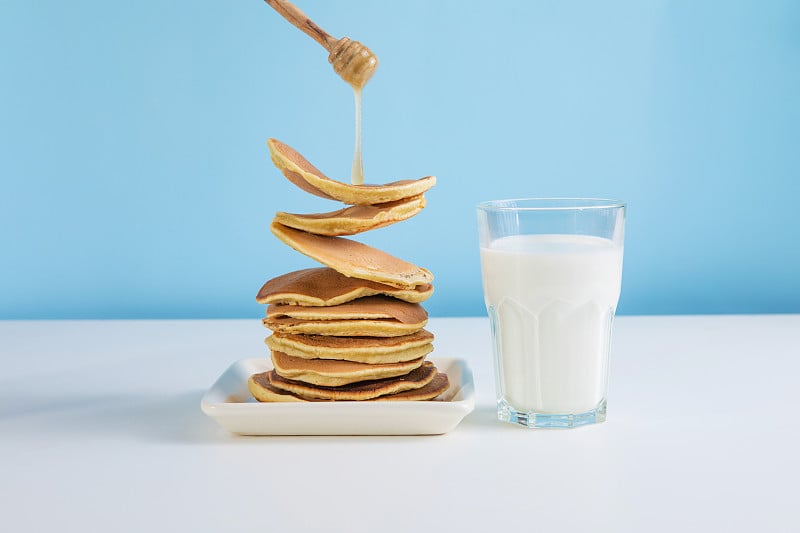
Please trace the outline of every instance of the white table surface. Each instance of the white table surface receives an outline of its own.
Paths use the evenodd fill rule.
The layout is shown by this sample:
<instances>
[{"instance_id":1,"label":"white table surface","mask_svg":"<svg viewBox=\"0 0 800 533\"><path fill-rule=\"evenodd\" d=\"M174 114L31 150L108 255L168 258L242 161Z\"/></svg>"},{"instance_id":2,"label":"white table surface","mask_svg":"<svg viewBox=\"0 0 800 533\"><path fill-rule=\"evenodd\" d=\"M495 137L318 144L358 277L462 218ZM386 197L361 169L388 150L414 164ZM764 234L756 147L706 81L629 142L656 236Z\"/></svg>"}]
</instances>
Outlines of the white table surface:
<instances>
[{"instance_id":1,"label":"white table surface","mask_svg":"<svg viewBox=\"0 0 800 533\"><path fill-rule=\"evenodd\" d=\"M790 397L800 389L800 315L768 316L618 317L615 327L607 423L571 430L529 430L496 422L488 324L484 318L432 319L428 328L437 335L435 355L464 357L474 370L477 409L448 435L420 437L238 437L229 435L200 411L200 398L221 372L237 359L266 354L262 341L266 332L258 320L161 321L0 321L0 531L440 531L800 531L800 435L797 406Z\"/></svg>"}]
</instances>

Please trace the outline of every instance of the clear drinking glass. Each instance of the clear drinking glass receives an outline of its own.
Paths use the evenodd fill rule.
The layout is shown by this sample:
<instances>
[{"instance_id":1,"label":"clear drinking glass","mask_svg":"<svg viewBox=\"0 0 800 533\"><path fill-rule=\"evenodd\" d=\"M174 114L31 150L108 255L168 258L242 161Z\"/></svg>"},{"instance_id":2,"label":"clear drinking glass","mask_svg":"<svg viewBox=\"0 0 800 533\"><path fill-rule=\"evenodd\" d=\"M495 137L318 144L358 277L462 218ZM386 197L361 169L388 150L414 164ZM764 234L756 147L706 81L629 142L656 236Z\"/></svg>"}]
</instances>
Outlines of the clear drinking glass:
<instances>
[{"instance_id":1,"label":"clear drinking glass","mask_svg":"<svg viewBox=\"0 0 800 533\"><path fill-rule=\"evenodd\" d=\"M530 198L484 202L477 205L483 287L492 333L499 419L529 427L567 428L605 421L610 344L613 321L620 293L623 256L625 205L615 200L562 198Z\"/></svg>"}]
</instances>

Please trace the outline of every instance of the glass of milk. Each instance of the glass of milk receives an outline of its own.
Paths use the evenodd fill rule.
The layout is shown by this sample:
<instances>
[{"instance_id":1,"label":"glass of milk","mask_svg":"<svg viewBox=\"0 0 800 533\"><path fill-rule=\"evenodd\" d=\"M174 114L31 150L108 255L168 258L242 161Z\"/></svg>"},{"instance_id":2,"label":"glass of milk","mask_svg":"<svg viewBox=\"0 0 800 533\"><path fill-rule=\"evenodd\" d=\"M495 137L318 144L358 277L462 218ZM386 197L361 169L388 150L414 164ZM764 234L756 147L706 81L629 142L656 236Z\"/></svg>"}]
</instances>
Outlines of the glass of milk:
<instances>
[{"instance_id":1,"label":"glass of milk","mask_svg":"<svg viewBox=\"0 0 800 533\"><path fill-rule=\"evenodd\" d=\"M599 199L553 198L541 199L532 198L483 202L477 206L484 295L492 332L499 419L528 427L567 428L605 421L606 403L612 324L620 293L623 256L625 205L618 201Z\"/></svg>"}]
</instances>

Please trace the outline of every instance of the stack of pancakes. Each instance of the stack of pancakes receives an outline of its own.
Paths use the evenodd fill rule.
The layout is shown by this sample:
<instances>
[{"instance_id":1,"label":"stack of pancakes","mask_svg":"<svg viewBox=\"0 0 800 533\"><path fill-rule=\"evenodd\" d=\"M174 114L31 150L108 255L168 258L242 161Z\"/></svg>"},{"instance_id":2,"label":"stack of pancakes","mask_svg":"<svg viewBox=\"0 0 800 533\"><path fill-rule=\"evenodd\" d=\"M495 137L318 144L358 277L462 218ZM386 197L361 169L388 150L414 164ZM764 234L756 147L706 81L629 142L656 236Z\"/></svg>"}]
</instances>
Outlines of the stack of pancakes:
<instances>
[{"instance_id":1,"label":"stack of pancakes","mask_svg":"<svg viewBox=\"0 0 800 533\"><path fill-rule=\"evenodd\" d=\"M281 275L266 282L257 295L257 302L269 305L262 323L274 333L265 340L271 354L274 370L251 376L247 385L258 401L281 402L348 400L430 400L449 388L448 378L425 358L433 349L433 335L425 329L428 314L420 304L432 294L432 273L377 249L341 236L357 234L407 219L416 214L425 206L424 192L435 184L435 177L399 181L381 185L352 185L329 179L295 150L271 138L268 143L273 162L290 181L307 192L328 199L344 202L350 207L327 213L313 214L277 213L271 225L272 233L289 246L324 265Z\"/></svg>"}]
</instances>

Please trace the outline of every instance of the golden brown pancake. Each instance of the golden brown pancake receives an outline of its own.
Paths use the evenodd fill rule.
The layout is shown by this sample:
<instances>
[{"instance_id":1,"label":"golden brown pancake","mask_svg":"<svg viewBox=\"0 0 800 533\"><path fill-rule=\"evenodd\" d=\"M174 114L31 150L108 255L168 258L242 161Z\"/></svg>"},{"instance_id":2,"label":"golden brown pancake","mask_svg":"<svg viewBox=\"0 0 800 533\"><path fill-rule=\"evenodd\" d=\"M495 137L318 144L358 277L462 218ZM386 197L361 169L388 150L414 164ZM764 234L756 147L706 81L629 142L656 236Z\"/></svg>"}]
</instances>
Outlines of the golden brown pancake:
<instances>
[{"instance_id":1,"label":"golden brown pancake","mask_svg":"<svg viewBox=\"0 0 800 533\"><path fill-rule=\"evenodd\" d=\"M385 318L391 318L403 323L414 324L427 320L428 314L420 304L406 302L380 295L356 299L340 305L323 307L308 307L292 305L276 304L268 306L266 313L267 317L288 317L300 319L319 320Z\"/></svg>"},{"instance_id":2,"label":"golden brown pancake","mask_svg":"<svg viewBox=\"0 0 800 533\"><path fill-rule=\"evenodd\" d=\"M438 371L435 377L429 383L418 389L412 389L394 394L377 397L373 401L424 401L434 399L448 390L450 385L448 376L444 373Z\"/></svg>"},{"instance_id":3,"label":"golden brown pancake","mask_svg":"<svg viewBox=\"0 0 800 533\"><path fill-rule=\"evenodd\" d=\"M405 375L423 364L424 358L420 358L405 362L378 364L367 364L341 360L319 359L308 359L295 357L273 350L271 354L275 372L281 377L319 386L336 387L362 381L388 378Z\"/></svg>"},{"instance_id":4,"label":"golden brown pancake","mask_svg":"<svg viewBox=\"0 0 800 533\"><path fill-rule=\"evenodd\" d=\"M304 320L285 317L273 318L268 317L263 319L263 325L275 332L291 334L322 335L345 337L392 337L408 335L420 330L426 325L427 320L417 324L407 324L394 319L363 319L341 320Z\"/></svg>"},{"instance_id":5,"label":"golden brown pancake","mask_svg":"<svg viewBox=\"0 0 800 533\"><path fill-rule=\"evenodd\" d=\"M425 329L413 334L395 337L343 337L316 335L300 335L276 333L266 338L265 342L271 350L283 352L292 356L310 359L333 359L375 364L389 363L407 361L425 356L433 351L433 335Z\"/></svg>"},{"instance_id":6,"label":"golden brown pancake","mask_svg":"<svg viewBox=\"0 0 800 533\"><path fill-rule=\"evenodd\" d=\"M431 382L437 374L435 366L430 362L425 362L422 366L402 376L376 380L365 381L337 387L314 386L303 382L283 378L273 370L266 373L269 384L278 389L289 392L307 399L350 400L362 401L382 396L420 388ZM254 376L258 382L258 375Z\"/></svg>"},{"instance_id":7,"label":"golden brown pancake","mask_svg":"<svg viewBox=\"0 0 800 533\"><path fill-rule=\"evenodd\" d=\"M321 263L332 268L345 276L368 280L405 289L412 289L419 285L428 284L433 280L433 276L429 271L377 249L347 238L320 236L290 228L274 221L270 227L273 234L283 242L296 250Z\"/></svg>"},{"instance_id":8,"label":"golden brown pancake","mask_svg":"<svg viewBox=\"0 0 800 533\"><path fill-rule=\"evenodd\" d=\"M403 301L380 295L356 299L340 305L328 307L313 307L279 304L270 305L267 309L267 315L263 322L265 326L277 332L299 334L312 334L342 336L398 336L411 334L422 329L427 323L427 313L421 305Z\"/></svg>"},{"instance_id":9,"label":"golden brown pancake","mask_svg":"<svg viewBox=\"0 0 800 533\"><path fill-rule=\"evenodd\" d=\"M418 195L410 198L382 204L372 205L357 205L331 212L315 214L298 214L282 212L276 213L275 220L283 225L318 235L334 236L345 235L352 235L390 225L400 221L408 219L420 212L425 207L425 199L423 195Z\"/></svg>"},{"instance_id":10,"label":"golden brown pancake","mask_svg":"<svg viewBox=\"0 0 800 533\"><path fill-rule=\"evenodd\" d=\"M304 402L308 401L291 393L278 389L271 385L267 379L256 379L260 374L254 374L248 380L248 388L254 398L260 402Z\"/></svg>"},{"instance_id":11,"label":"golden brown pancake","mask_svg":"<svg viewBox=\"0 0 800 533\"><path fill-rule=\"evenodd\" d=\"M387 203L414 196L420 195L435 185L436 177L429 176L415 180L402 180L380 185L354 185L330 179L310 163L299 153L287 145L275 139L269 139L267 142L273 163L284 175L288 179L302 190L323 198L338 200L348 204L359 205L371 205Z\"/></svg>"},{"instance_id":12,"label":"golden brown pancake","mask_svg":"<svg viewBox=\"0 0 800 533\"><path fill-rule=\"evenodd\" d=\"M248 381L248 387L255 398L262 402L310 402L332 401L315 398L304 398L289 392L278 389L271 385L266 372L251 376ZM423 401L435 399L449 388L449 380L446 374L439 372L431 381L422 387L393 394L388 394L364 401Z\"/></svg>"},{"instance_id":13,"label":"golden brown pancake","mask_svg":"<svg viewBox=\"0 0 800 533\"><path fill-rule=\"evenodd\" d=\"M291 272L271 279L264 284L256 297L256 302L264 304L292 304L306 306L335 306L362 297L383 294L408 302L418 303L428 299L433 292L433 286L429 284L418 285L412 289L402 289L370 281L347 277L331 268L323 267L321 268L312 268Z\"/></svg>"}]
</instances>

